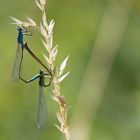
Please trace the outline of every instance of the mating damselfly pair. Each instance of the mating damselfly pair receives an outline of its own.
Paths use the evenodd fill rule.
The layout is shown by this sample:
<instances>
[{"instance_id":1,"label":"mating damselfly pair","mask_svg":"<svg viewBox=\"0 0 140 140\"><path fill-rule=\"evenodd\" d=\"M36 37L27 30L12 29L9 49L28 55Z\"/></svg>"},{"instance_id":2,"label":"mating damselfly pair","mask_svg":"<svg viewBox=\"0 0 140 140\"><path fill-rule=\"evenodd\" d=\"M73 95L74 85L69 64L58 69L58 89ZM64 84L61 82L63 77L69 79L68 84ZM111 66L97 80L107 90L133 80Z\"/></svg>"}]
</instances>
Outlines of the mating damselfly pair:
<instances>
[{"instance_id":1,"label":"mating damselfly pair","mask_svg":"<svg viewBox=\"0 0 140 140\"><path fill-rule=\"evenodd\" d=\"M37 79L39 79L38 85L39 85L39 91L38 107L37 124L37 128L39 128L39 129L43 126L46 119L46 103L45 98L43 92L43 87L47 87L51 84L52 76L50 71L42 62L30 49L27 45L27 44L28 43L23 41L23 36L25 35L32 36L32 30L31 32L30 27L29 25L29 29L27 29L23 27L17 27L18 34L17 41L16 56L14 65L12 73L12 79L15 80L20 80L26 83L29 83L36 80ZM21 68L23 57L23 53L24 49L27 50L27 51L34 59L36 61L47 71L45 73L43 70L39 70L39 73L29 80L25 80L21 75ZM45 78L48 78L49 80L49 81L46 85L45 82Z\"/></svg>"}]
</instances>

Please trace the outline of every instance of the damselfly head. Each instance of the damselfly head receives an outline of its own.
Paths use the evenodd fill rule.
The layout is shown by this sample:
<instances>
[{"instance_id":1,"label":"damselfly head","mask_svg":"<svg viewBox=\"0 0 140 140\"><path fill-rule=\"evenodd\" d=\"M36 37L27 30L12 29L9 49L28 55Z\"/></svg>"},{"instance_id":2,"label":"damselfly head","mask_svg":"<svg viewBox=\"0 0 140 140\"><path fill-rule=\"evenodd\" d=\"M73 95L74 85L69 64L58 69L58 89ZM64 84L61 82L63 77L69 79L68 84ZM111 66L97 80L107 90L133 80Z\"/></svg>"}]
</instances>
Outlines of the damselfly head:
<instances>
[{"instance_id":1,"label":"damselfly head","mask_svg":"<svg viewBox=\"0 0 140 140\"><path fill-rule=\"evenodd\" d=\"M40 69L39 72L39 74L42 74L43 72L44 71Z\"/></svg>"},{"instance_id":2,"label":"damselfly head","mask_svg":"<svg viewBox=\"0 0 140 140\"><path fill-rule=\"evenodd\" d=\"M19 31L21 31L24 30L20 27L18 25L16 29Z\"/></svg>"}]
</instances>

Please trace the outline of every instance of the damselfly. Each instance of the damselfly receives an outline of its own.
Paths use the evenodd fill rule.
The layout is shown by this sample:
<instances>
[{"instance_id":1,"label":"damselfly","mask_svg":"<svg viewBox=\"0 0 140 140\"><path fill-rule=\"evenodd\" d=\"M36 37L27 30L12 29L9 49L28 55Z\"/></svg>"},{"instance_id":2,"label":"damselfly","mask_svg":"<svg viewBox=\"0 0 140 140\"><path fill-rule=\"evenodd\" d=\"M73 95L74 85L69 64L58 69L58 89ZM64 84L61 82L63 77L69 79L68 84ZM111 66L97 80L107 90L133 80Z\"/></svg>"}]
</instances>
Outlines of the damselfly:
<instances>
[{"instance_id":1,"label":"damselfly","mask_svg":"<svg viewBox=\"0 0 140 140\"><path fill-rule=\"evenodd\" d=\"M48 87L51 83L51 79L53 79L48 77L50 81L46 84L45 83L45 77L49 75L50 74L46 73L42 70L41 71L40 69L39 74L36 75L31 79L27 81L20 77L20 81L21 80L26 83L29 83L37 79L39 79L38 86L39 84L39 91L38 106L37 121L37 128L39 129L43 127L45 123L46 119L46 114L47 116L46 109L46 102L43 92L43 87Z\"/></svg>"},{"instance_id":2,"label":"damselfly","mask_svg":"<svg viewBox=\"0 0 140 140\"><path fill-rule=\"evenodd\" d=\"M29 28L29 30L21 28L22 27L17 27L18 34L17 41L17 45L16 56L13 68L12 75L13 80L18 80L20 76L20 72L23 56L23 48L24 50L23 36L26 35L32 36L32 31L31 33Z\"/></svg>"}]
</instances>

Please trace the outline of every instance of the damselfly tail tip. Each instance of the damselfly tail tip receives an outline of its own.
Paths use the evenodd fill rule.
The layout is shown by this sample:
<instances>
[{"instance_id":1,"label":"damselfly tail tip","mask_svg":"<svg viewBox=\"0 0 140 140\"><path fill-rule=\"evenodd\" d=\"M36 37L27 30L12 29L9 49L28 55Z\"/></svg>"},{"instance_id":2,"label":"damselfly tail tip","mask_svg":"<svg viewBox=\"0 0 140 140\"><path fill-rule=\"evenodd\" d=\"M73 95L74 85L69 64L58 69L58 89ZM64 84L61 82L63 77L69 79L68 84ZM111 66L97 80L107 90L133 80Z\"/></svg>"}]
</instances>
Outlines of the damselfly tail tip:
<instances>
[{"instance_id":1,"label":"damselfly tail tip","mask_svg":"<svg viewBox=\"0 0 140 140\"><path fill-rule=\"evenodd\" d=\"M39 129L40 131L41 127L39 123L37 125L37 129Z\"/></svg>"},{"instance_id":2,"label":"damselfly tail tip","mask_svg":"<svg viewBox=\"0 0 140 140\"><path fill-rule=\"evenodd\" d=\"M19 79L17 78L16 77L12 75L11 78L12 80L17 81Z\"/></svg>"}]
</instances>

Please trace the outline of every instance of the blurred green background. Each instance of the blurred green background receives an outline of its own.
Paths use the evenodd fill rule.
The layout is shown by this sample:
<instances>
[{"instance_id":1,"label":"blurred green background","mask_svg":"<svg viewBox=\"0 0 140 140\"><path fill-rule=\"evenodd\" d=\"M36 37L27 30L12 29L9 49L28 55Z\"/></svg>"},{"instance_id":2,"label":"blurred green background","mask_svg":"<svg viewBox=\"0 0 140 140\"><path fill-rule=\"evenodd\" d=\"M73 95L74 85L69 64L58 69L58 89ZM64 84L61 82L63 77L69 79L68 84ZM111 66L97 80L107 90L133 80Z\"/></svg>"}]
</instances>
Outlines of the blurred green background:
<instances>
[{"instance_id":1,"label":"blurred green background","mask_svg":"<svg viewBox=\"0 0 140 140\"><path fill-rule=\"evenodd\" d=\"M70 0L47 0L47 5L46 9L48 22L53 18L56 22L54 30L54 45L59 44L59 53L57 58L58 66L69 53L70 56L66 71L71 71L70 75L66 78L62 84L62 93L66 98L68 106L68 117L71 128L72 140L140 140L140 53L140 0ZM10 15L22 20L26 20L26 16L32 17L39 25L41 13L33 0L26 0L22 1L14 0L1 0L0 9L0 70L0 140L58 140L63 139L61 134L53 124L57 124L56 114L58 107L51 97L51 89L43 89L47 100L47 109L48 115L46 127L42 130L36 130L36 119L38 92L37 81L28 85L26 85L20 81L16 82L11 80L11 73L15 57L16 45L16 38L17 34L15 26L10 24L12 22L9 17ZM38 72L41 67L25 52L24 62L22 72L25 79L28 79ZM46 52L41 42L41 35L36 31L33 37L25 37L25 39L28 43L29 47L45 62L42 55L42 51Z\"/></svg>"}]
</instances>

